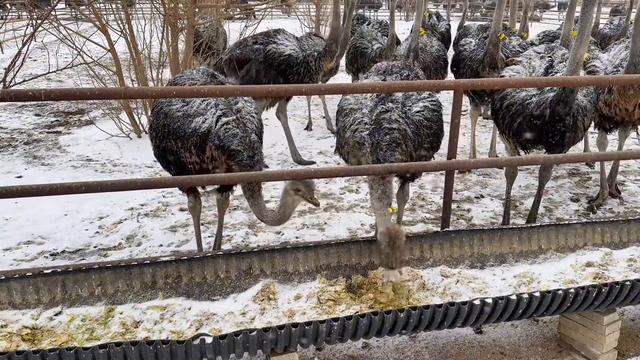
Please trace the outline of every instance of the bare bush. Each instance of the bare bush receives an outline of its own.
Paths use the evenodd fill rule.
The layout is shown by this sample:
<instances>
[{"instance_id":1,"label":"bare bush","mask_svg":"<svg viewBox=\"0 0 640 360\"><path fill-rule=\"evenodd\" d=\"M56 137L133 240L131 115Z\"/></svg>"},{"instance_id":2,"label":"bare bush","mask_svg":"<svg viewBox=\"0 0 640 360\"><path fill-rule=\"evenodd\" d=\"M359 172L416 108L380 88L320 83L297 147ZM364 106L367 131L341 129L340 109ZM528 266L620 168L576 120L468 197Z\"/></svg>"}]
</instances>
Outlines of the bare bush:
<instances>
[{"instance_id":1,"label":"bare bush","mask_svg":"<svg viewBox=\"0 0 640 360\"><path fill-rule=\"evenodd\" d=\"M299 5L296 9L295 14L299 21L304 32L314 31L320 34L326 34L331 17L331 2L328 0L311 0Z\"/></svg>"},{"instance_id":2,"label":"bare bush","mask_svg":"<svg viewBox=\"0 0 640 360\"><path fill-rule=\"evenodd\" d=\"M51 16L57 2L37 16L31 17L18 25L7 26L7 16L4 16L0 34L3 54L6 46L16 51L7 64L3 64L4 70L0 81L3 89L7 89L19 86L40 78L57 73L86 65L79 56L72 56L66 60L60 55L65 50L58 45L53 49L49 46L45 31L50 24L48 20ZM46 69L37 72L31 71L24 71L29 59L34 56L45 58L47 63Z\"/></svg>"}]
</instances>

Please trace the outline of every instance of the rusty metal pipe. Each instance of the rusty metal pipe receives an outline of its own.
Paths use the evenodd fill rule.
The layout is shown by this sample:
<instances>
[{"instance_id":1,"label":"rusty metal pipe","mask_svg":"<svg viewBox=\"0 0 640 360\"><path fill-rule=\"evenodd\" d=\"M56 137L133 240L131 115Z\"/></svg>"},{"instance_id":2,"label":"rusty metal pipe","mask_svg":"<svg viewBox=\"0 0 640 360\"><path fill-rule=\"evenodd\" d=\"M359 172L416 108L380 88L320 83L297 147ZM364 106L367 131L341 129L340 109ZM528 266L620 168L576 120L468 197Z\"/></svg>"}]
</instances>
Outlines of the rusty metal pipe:
<instances>
[{"instance_id":1,"label":"rusty metal pipe","mask_svg":"<svg viewBox=\"0 0 640 360\"><path fill-rule=\"evenodd\" d=\"M0 90L0 102L63 101L176 98L233 97L242 96L260 98L267 94L271 97L281 97L315 95L334 95L368 93L383 93L429 91L474 90L491 90L511 88L554 87L583 87L587 86L606 87L617 85L640 85L640 75L617 75L615 76L588 76L509 78L473 79L387 82L371 82L324 84L257 85L196 86L184 87L128 87L82 88L32 89L12 89Z\"/></svg>"},{"instance_id":2,"label":"rusty metal pipe","mask_svg":"<svg viewBox=\"0 0 640 360\"><path fill-rule=\"evenodd\" d=\"M0 187L0 199L112 192L146 190L169 188L238 184L249 182L267 182L306 179L346 177L378 175L402 173L432 172L520 166L529 166L545 164L558 164L640 159L640 151L615 151L611 152L577 153L554 155L539 155L514 157L454 160L357 166L292 169L254 172L168 177L144 178L43 184L6 186Z\"/></svg>"},{"instance_id":3,"label":"rusty metal pipe","mask_svg":"<svg viewBox=\"0 0 640 360\"><path fill-rule=\"evenodd\" d=\"M457 156L459 135L463 98L463 91L457 90L454 93L449 134L449 139L447 155L447 160L455 160ZM451 170L445 172L445 180L443 196L443 202L441 222L441 230L443 230L450 227L452 211L452 204L455 179L455 170Z\"/></svg>"}]
</instances>

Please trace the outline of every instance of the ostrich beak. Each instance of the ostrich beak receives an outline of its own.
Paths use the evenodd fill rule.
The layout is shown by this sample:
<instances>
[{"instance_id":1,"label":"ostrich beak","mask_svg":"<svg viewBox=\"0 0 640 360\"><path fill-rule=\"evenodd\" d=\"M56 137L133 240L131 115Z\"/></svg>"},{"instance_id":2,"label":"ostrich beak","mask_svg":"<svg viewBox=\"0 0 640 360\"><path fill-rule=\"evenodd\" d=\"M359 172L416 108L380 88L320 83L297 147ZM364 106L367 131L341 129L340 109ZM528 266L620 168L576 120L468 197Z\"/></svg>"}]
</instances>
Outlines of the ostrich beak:
<instances>
[{"instance_id":1,"label":"ostrich beak","mask_svg":"<svg viewBox=\"0 0 640 360\"><path fill-rule=\"evenodd\" d=\"M309 203L315 207L320 207L320 203L315 196L311 195L309 197L305 197L304 200Z\"/></svg>"}]
</instances>

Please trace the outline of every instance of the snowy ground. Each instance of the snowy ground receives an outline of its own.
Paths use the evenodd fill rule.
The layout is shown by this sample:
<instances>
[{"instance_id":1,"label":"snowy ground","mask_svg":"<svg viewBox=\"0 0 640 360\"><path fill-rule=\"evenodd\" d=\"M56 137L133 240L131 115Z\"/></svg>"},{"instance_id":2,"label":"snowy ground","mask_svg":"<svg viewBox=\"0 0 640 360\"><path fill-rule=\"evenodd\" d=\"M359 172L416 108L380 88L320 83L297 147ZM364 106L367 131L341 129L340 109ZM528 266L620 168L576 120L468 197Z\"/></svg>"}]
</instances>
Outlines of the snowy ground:
<instances>
[{"instance_id":1,"label":"snowy ground","mask_svg":"<svg viewBox=\"0 0 640 360\"><path fill-rule=\"evenodd\" d=\"M183 299L170 299L113 307L102 307L0 312L0 351L25 348L61 347L75 344L87 346L107 341L143 339L188 338L200 332L219 334L245 328L256 328L290 322L303 321L420 304L467 300L475 298L582 285L634 277L640 272L640 246L618 251L594 249L565 256L551 256L532 263L502 266L478 270L440 267L423 270L402 269L405 282L387 289L381 285L380 271L372 272L368 278L358 277L328 281L323 279L295 286L262 281L247 291L216 302L196 302ZM419 336L445 342L454 341L439 333ZM471 335L471 329L453 331L454 337L464 337ZM433 346L429 351L434 357L437 351L444 351L447 347ZM629 309L635 319L640 319L639 309ZM356 351L359 346L351 346L349 351ZM496 327L492 326L486 333L492 333ZM508 328L527 325L504 325ZM333 358L325 354L322 359ZM332 353L340 349L326 350Z\"/></svg>"},{"instance_id":2,"label":"snowy ground","mask_svg":"<svg viewBox=\"0 0 640 360\"><path fill-rule=\"evenodd\" d=\"M248 291L217 302L196 302L174 299L125 306L0 313L0 350L70 345L87 345L113 340L148 338L185 338L202 331L216 333L389 307L460 300L523 291L532 291L638 277L640 247L622 251L592 250L528 265L519 264L481 270L440 268L406 271L407 282L400 295L392 295L380 287L379 271L369 277L328 282L322 279L295 287L263 280ZM0 235L3 239L0 269L7 269L169 254L195 249L192 225L186 209L186 198L176 189L153 191L7 200L0 200ZM148 137L132 140L110 136L115 127L88 103L81 102L26 104L1 104L0 119L0 186L12 185L167 175L152 156ZM548 360L573 358L555 346L555 318L486 327L484 337L464 329L342 345L319 351L306 349L302 359L413 359L465 359L473 348L475 359L530 359L533 352ZM238 190L227 214L223 248L266 245L287 241L312 241L371 235L373 219L363 178L317 180L320 210L303 205L286 225L275 228L266 226L253 217ZM625 162L621 168L621 187L626 196L624 201L611 200L595 216L586 212L586 198L597 193L597 171L580 164L558 166L541 206L540 222L637 216L637 162ZM503 170L491 169L456 175L452 228L499 225L504 187ZM334 139L325 128L319 99L313 99L314 130L306 133L306 101L298 96L289 104L291 127L303 157L317 160L317 166L343 165L333 153ZM405 220L408 232L438 229L444 174L425 174L414 187ZM272 111L265 114L265 158L271 169L299 167L291 161L281 127ZM536 168L521 169L514 191L514 223L523 223L536 188ZM640 313L637 309L624 309L625 328L619 349L623 352L622 359L640 355L637 338ZM24 87L69 87L86 82L74 71L41 77ZM46 50L58 44L50 37L38 45L25 70L37 74L47 65ZM214 201L205 197L203 234L208 247L212 244L216 221ZM478 132L479 153L486 158L492 124L480 121ZM295 32L302 32L296 20L263 20L259 30L282 27ZM458 157L468 158L469 121L463 117ZM273 207L283 184L266 184L266 193ZM444 105L447 134L452 94L444 91L439 96ZM401 38L407 37L411 23L398 21L398 31ZM235 40L240 27L239 23L229 23L230 39ZM334 114L339 96L327 96L330 112ZM531 34L558 26L534 23ZM331 82L349 82L344 68ZM12 55L5 43L5 54L0 56L0 63L6 64ZM635 133L627 143L627 149L638 149ZM436 159L446 159L446 137ZM406 349L415 350L416 343L425 347L411 356ZM618 146L615 137L610 137L610 150ZM595 133L589 134L595 151ZM503 145L499 143L500 156L505 156ZM580 143L571 151L583 151Z\"/></svg>"},{"instance_id":3,"label":"snowy ground","mask_svg":"<svg viewBox=\"0 0 640 360\"><path fill-rule=\"evenodd\" d=\"M195 249L192 223L186 208L186 198L176 189L153 191L6 200L0 205L0 235L3 239L0 269L19 268L87 261L161 255ZM100 113L88 103L77 102L2 104L0 115L0 185L12 185L167 175L155 160L147 137L131 140L109 136L115 131L111 122L100 119ZM282 227L269 227L259 222L251 213L239 190L235 194L225 220L224 249L240 246L258 246L288 241L312 241L371 235L373 222L366 185L362 178L318 180L318 198L322 202L319 210L303 204L291 220ZM638 215L637 161L623 163L620 174L621 188L626 196L624 201L610 200L595 216L586 211L586 199L598 192L597 171L580 164L558 166L548 186L540 211L539 221L587 220ZM458 228L498 225L501 219L504 184L503 169L484 169L456 176L452 226ZM317 166L343 166L342 162L334 153L334 139L324 126L319 98L313 100L314 128L312 132L303 131L306 121L306 103L304 97L294 97L289 107L291 127L302 155L317 161ZM404 222L408 231L437 230L440 219L444 174L427 174L414 185ZM264 115L266 163L273 169L299 168L290 158L281 127L272 110ZM530 167L521 170L514 189L514 223L523 223L533 198L537 181L537 168ZM30 88L74 86L83 80L73 71L44 77L27 84ZM212 245L216 222L215 203L211 197L204 199L203 234L206 248ZM54 38L38 46L25 71L36 72L46 65L45 48L57 46ZM491 129L490 122L480 121L478 132L479 155L486 157ZM297 20L264 20L259 30L282 27L301 32ZM458 157L468 158L469 119L463 117ZM448 133L452 92L443 92L438 95L445 107L445 124ZM282 184L266 184L266 193L271 206L275 206ZM398 20L398 35L404 39L408 34L411 23ZM334 115L339 96L327 96L329 110ZM558 25L533 23L532 34ZM447 134L437 156L438 160L446 159ZM235 40L240 23L230 23L231 40ZM343 69L331 82L349 82ZM638 149L635 133L627 142L627 149ZM1 63L7 62L11 54L7 51L0 58ZM611 135L610 150L617 146L616 138ZM595 134L592 130L590 137L595 152ZM506 156L503 145L499 143L500 156ZM580 143L571 151L582 151Z\"/></svg>"}]
</instances>

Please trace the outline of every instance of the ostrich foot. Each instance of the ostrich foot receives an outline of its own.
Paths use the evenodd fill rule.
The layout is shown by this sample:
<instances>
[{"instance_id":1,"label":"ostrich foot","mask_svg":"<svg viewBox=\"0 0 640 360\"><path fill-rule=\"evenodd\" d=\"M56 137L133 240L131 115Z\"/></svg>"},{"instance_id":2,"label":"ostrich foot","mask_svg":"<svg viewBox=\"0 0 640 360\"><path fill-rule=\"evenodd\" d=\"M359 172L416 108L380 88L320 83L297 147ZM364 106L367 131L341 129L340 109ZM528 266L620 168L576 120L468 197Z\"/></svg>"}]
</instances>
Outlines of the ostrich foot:
<instances>
[{"instance_id":1,"label":"ostrich foot","mask_svg":"<svg viewBox=\"0 0 640 360\"><path fill-rule=\"evenodd\" d=\"M619 188L617 181L616 182L612 184L610 180L609 181L609 195L611 198L618 199L622 199L622 194Z\"/></svg>"},{"instance_id":2,"label":"ostrich foot","mask_svg":"<svg viewBox=\"0 0 640 360\"><path fill-rule=\"evenodd\" d=\"M588 204L587 209L590 213L595 214L600 207L602 207L602 206L608 197L608 192L603 192L601 188L598 194L598 195L588 200Z\"/></svg>"},{"instance_id":3,"label":"ostrich foot","mask_svg":"<svg viewBox=\"0 0 640 360\"><path fill-rule=\"evenodd\" d=\"M591 169L595 169L595 162L586 162L585 165Z\"/></svg>"},{"instance_id":4,"label":"ostrich foot","mask_svg":"<svg viewBox=\"0 0 640 360\"><path fill-rule=\"evenodd\" d=\"M307 131L312 131L312 125L313 124L309 123L305 126L304 130Z\"/></svg>"}]
</instances>

